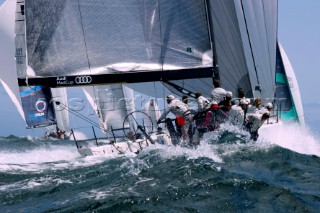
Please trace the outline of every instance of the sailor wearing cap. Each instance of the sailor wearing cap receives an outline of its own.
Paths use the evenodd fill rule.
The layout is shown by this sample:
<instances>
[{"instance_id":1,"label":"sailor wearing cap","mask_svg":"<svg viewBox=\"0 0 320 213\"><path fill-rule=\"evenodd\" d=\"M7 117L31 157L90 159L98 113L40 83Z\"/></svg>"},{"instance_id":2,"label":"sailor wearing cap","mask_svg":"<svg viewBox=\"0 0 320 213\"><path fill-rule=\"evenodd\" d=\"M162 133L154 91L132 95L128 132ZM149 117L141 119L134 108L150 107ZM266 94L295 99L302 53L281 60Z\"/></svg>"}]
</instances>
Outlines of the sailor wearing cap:
<instances>
[{"instance_id":1,"label":"sailor wearing cap","mask_svg":"<svg viewBox=\"0 0 320 213\"><path fill-rule=\"evenodd\" d=\"M166 97L166 100L168 105L166 109L163 112L158 120L158 123L160 123L170 112L174 114L177 118L182 119L182 122L177 124L181 125L182 135L183 140L185 141L189 141L189 137L188 133L189 127L191 123L192 118L190 114L190 112L187 105L181 101L177 99L172 95L170 95Z\"/></svg>"},{"instance_id":2,"label":"sailor wearing cap","mask_svg":"<svg viewBox=\"0 0 320 213\"><path fill-rule=\"evenodd\" d=\"M273 106L274 105L270 102L269 102L264 106L266 107L261 107L260 111L259 109L260 114L262 114L266 112L270 112L269 113L271 117Z\"/></svg>"},{"instance_id":3,"label":"sailor wearing cap","mask_svg":"<svg viewBox=\"0 0 320 213\"><path fill-rule=\"evenodd\" d=\"M248 112L246 113L261 113L262 105L261 106L262 101L261 98L256 98L254 101L253 105L250 105L248 108Z\"/></svg>"},{"instance_id":4,"label":"sailor wearing cap","mask_svg":"<svg viewBox=\"0 0 320 213\"><path fill-rule=\"evenodd\" d=\"M249 103L248 103L246 99L241 99L239 103L239 105L242 109L244 113L244 120L243 118L244 123L243 123L244 125L247 121L247 117L246 119L247 116L246 116L248 108Z\"/></svg>"},{"instance_id":5,"label":"sailor wearing cap","mask_svg":"<svg viewBox=\"0 0 320 213\"><path fill-rule=\"evenodd\" d=\"M271 111L273 107L272 103L270 102L268 103L267 103L266 107L268 111Z\"/></svg>"}]
</instances>

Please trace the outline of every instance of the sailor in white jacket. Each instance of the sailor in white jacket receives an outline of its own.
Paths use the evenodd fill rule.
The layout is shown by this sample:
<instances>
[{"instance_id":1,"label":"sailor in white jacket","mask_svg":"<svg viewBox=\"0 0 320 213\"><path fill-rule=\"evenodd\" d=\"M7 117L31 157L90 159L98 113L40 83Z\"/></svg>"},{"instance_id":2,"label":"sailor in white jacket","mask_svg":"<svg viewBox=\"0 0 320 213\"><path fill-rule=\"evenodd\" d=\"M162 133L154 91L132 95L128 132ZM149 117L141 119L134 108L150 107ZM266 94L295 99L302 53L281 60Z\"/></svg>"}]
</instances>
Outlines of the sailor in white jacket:
<instances>
[{"instance_id":1,"label":"sailor in white jacket","mask_svg":"<svg viewBox=\"0 0 320 213\"><path fill-rule=\"evenodd\" d=\"M218 103L224 100L226 96L226 90L220 87L220 81L215 79L213 83L215 88L213 89L211 93L212 99L212 101L214 101Z\"/></svg>"},{"instance_id":2,"label":"sailor in white jacket","mask_svg":"<svg viewBox=\"0 0 320 213\"><path fill-rule=\"evenodd\" d=\"M197 98L198 108L198 112L200 112L204 110L209 109L211 105L209 100L203 96L202 95L200 92L196 92L195 94L196 100Z\"/></svg>"},{"instance_id":3,"label":"sailor in white jacket","mask_svg":"<svg viewBox=\"0 0 320 213\"><path fill-rule=\"evenodd\" d=\"M183 116L184 120L184 124L181 125L182 133L182 137L184 141L189 141L189 137L188 133L189 127L191 123L192 118L190 114L190 112L187 105L181 101L177 99L176 98L175 100L173 95L169 95L166 99L168 104L168 106L161 115L158 121L159 124L170 112L174 114L176 116Z\"/></svg>"},{"instance_id":4,"label":"sailor in white jacket","mask_svg":"<svg viewBox=\"0 0 320 213\"><path fill-rule=\"evenodd\" d=\"M229 111L229 118L230 122L234 125L242 126L244 122L244 111L241 107L241 106L236 105L232 105L231 109Z\"/></svg>"}]
</instances>

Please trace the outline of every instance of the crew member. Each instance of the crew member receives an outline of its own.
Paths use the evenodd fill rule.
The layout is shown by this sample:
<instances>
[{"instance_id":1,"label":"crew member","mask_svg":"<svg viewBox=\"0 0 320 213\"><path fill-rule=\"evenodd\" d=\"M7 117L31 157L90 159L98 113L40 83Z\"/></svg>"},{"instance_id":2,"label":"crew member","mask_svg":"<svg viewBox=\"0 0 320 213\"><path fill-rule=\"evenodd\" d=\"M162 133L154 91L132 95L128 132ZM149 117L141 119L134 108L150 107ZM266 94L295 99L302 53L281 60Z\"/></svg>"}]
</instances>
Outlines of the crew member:
<instances>
[{"instance_id":1,"label":"crew member","mask_svg":"<svg viewBox=\"0 0 320 213\"><path fill-rule=\"evenodd\" d=\"M166 99L168 106L164 111L158 120L158 125L170 112L172 113L178 118L176 119L182 121L179 123L177 124L181 126L182 139L187 142L189 142L189 138L190 140L188 133L189 127L191 123L192 118L190 114L190 112L187 105L181 101L177 99L175 99L173 95L170 95L166 97Z\"/></svg>"},{"instance_id":2,"label":"crew member","mask_svg":"<svg viewBox=\"0 0 320 213\"><path fill-rule=\"evenodd\" d=\"M230 110L229 111L229 119L231 123L231 124L239 126L242 126L244 123L244 111L239 105L233 104L235 105L232 105Z\"/></svg>"},{"instance_id":3,"label":"crew member","mask_svg":"<svg viewBox=\"0 0 320 213\"><path fill-rule=\"evenodd\" d=\"M216 87L212 90L211 94L212 98L212 101L214 101L218 103L219 103L225 99L226 94L226 90L222 88L221 89L220 81L216 79L215 79L213 83L214 87Z\"/></svg>"},{"instance_id":4,"label":"crew member","mask_svg":"<svg viewBox=\"0 0 320 213\"><path fill-rule=\"evenodd\" d=\"M248 113L261 113L262 105L261 106L262 101L261 103L261 98L257 98L254 100L254 104L248 107Z\"/></svg>"},{"instance_id":5,"label":"crew member","mask_svg":"<svg viewBox=\"0 0 320 213\"><path fill-rule=\"evenodd\" d=\"M270 117L269 112L266 112L262 114L263 115L257 113L249 114L248 113L247 119L247 123L245 124L245 128L249 131L252 140L257 141L257 140L259 136L258 131L259 129L268 118Z\"/></svg>"},{"instance_id":6,"label":"crew member","mask_svg":"<svg viewBox=\"0 0 320 213\"><path fill-rule=\"evenodd\" d=\"M196 91L195 96L197 100L198 106L198 112L202 112L200 111L206 110L210 108L210 101L208 99L201 95L203 94L201 92L197 92Z\"/></svg>"}]
</instances>

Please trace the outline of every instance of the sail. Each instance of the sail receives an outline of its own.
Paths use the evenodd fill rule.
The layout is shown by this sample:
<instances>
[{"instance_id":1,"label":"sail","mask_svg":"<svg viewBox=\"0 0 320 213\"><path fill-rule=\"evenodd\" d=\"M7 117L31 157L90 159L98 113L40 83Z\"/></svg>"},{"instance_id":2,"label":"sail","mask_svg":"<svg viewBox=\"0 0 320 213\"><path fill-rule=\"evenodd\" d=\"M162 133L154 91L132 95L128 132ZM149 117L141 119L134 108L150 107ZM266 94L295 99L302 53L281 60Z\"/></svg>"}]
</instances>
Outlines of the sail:
<instances>
[{"instance_id":1,"label":"sail","mask_svg":"<svg viewBox=\"0 0 320 213\"><path fill-rule=\"evenodd\" d=\"M148 119L144 119L144 125L145 125L147 130L150 132L151 130L155 131L158 127L157 122L159 119L161 115L158 104L157 103L154 99L151 98L149 101L148 100L144 106L144 109L146 113L146 115L150 118Z\"/></svg>"},{"instance_id":2,"label":"sail","mask_svg":"<svg viewBox=\"0 0 320 213\"><path fill-rule=\"evenodd\" d=\"M293 69L289 60L283 48L279 42L278 45L277 51L276 82L276 86L277 84L275 95L276 99L278 103L282 119L283 120L291 122L299 122L303 127L305 123L304 120L304 116L299 87Z\"/></svg>"},{"instance_id":3,"label":"sail","mask_svg":"<svg viewBox=\"0 0 320 213\"><path fill-rule=\"evenodd\" d=\"M237 1L209 0L210 22L213 29L213 34L216 54L217 56L217 62L221 84L224 88L230 91L235 95L237 90L240 86L245 92L247 97L252 97L252 85L249 76L249 72L245 50L243 45L241 32L237 10L235 3Z\"/></svg>"},{"instance_id":4,"label":"sail","mask_svg":"<svg viewBox=\"0 0 320 213\"><path fill-rule=\"evenodd\" d=\"M277 38L277 22L278 16L277 12L278 6L277 0L249 0L247 1L235 1L236 10L240 28L242 42L245 52L246 58L246 62L248 69L249 78L253 89L253 97L273 98L275 87L276 44Z\"/></svg>"},{"instance_id":5,"label":"sail","mask_svg":"<svg viewBox=\"0 0 320 213\"><path fill-rule=\"evenodd\" d=\"M0 45L1 49L6 51L0 51L0 65L1 69L0 74L0 81L6 91L10 97L12 101L16 107L21 117L24 119L24 114L21 103L19 91L19 88L17 84L17 76L14 57L15 56L14 39L14 21L15 21L14 17L16 4L15 1L11 1L7 0L0 7Z\"/></svg>"},{"instance_id":6,"label":"sail","mask_svg":"<svg viewBox=\"0 0 320 213\"><path fill-rule=\"evenodd\" d=\"M57 123L57 126L59 130L67 132L70 131L69 122L69 109L67 97L67 93L66 88L51 88L52 99L51 101L53 105L55 118Z\"/></svg>"},{"instance_id":7,"label":"sail","mask_svg":"<svg viewBox=\"0 0 320 213\"><path fill-rule=\"evenodd\" d=\"M19 85L41 83L51 87L62 86L74 86L94 84L132 82L147 82L164 80L212 77L212 63L204 64L202 59L204 54L212 49L209 34L205 2L196 0L180 0L176 1L166 0L115 1L111 0L93 0L89 2L84 0L57 1L45 0L35 0L31 1L17 1L18 8L16 19L22 20L17 25L27 33L24 39L18 35L18 47L21 51L21 55L15 56L22 66L18 70Z\"/></svg>"},{"instance_id":8,"label":"sail","mask_svg":"<svg viewBox=\"0 0 320 213\"><path fill-rule=\"evenodd\" d=\"M22 105L27 126L27 128L32 128L43 127L57 124L56 123L53 107L51 100L52 100L51 92L50 88L42 86L37 86L31 87L20 87L20 94Z\"/></svg>"},{"instance_id":9,"label":"sail","mask_svg":"<svg viewBox=\"0 0 320 213\"><path fill-rule=\"evenodd\" d=\"M245 97L255 97L272 98L274 90L275 54L277 31L277 0L268 1L262 0L235 1L213 0L208 1L210 22L213 30L214 49L217 57L216 61L218 68L218 73L222 86L236 94L237 89L240 87L245 91Z\"/></svg>"},{"instance_id":10,"label":"sail","mask_svg":"<svg viewBox=\"0 0 320 213\"><path fill-rule=\"evenodd\" d=\"M128 114L132 113L135 109L134 102L134 97L133 90L121 84L113 84L111 85L104 85L89 87L84 87L83 89L91 106L96 110L101 126L103 130L117 129L126 128L135 128L135 123L132 116L125 120Z\"/></svg>"}]
</instances>

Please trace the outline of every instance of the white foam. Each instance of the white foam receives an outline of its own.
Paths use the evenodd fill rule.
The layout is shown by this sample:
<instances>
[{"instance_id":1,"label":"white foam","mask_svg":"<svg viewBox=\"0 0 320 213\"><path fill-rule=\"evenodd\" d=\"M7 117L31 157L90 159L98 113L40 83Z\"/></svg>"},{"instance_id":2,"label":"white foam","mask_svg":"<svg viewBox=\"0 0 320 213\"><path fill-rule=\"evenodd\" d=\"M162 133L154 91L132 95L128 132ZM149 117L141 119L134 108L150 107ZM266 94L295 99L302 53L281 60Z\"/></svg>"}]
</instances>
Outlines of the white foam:
<instances>
[{"instance_id":1,"label":"white foam","mask_svg":"<svg viewBox=\"0 0 320 213\"><path fill-rule=\"evenodd\" d=\"M285 123L282 127L282 131L281 132L276 134L277 135L270 134L261 136L263 137L261 138L268 141L272 144L275 144L287 149L297 152L302 154L313 155L320 157L320 141L308 128L304 128L297 125L285 125Z\"/></svg>"},{"instance_id":2,"label":"white foam","mask_svg":"<svg viewBox=\"0 0 320 213\"><path fill-rule=\"evenodd\" d=\"M46 176L44 177L39 177L28 179L23 180L18 182L13 183L0 186L0 191L7 191L5 192L12 191L19 191L22 189L29 189L38 188L43 186L58 185L66 183L68 183L72 184L73 182L69 180L64 180L60 178L54 177Z\"/></svg>"},{"instance_id":3,"label":"white foam","mask_svg":"<svg viewBox=\"0 0 320 213\"><path fill-rule=\"evenodd\" d=\"M215 152L214 146L211 145L204 142L203 142L195 149L186 147L176 146L168 146L157 144L157 145L146 148L145 150L159 150L161 153L160 157L164 158L165 159L169 159L173 157L180 156L187 156L187 159L195 159L199 158L204 157L211 159L215 162L220 163L222 162L222 159Z\"/></svg>"},{"instance_id":4,"label":"white foam","mask_svg":"<svg viewBox=\"0 0 320 213\"><path fill-rule=\"evenodd\" d=\"M28 172L39 172L47 170L62 170L66 168L73 168L86 167L100 163L106 160L106 158L102 158L92 157L82 158L78 152L75 146L51 145L51 146L39 148L22 152L8 151L0 151L0 170L3 171L15 173Z\"/></svg>"}]
</instances>

